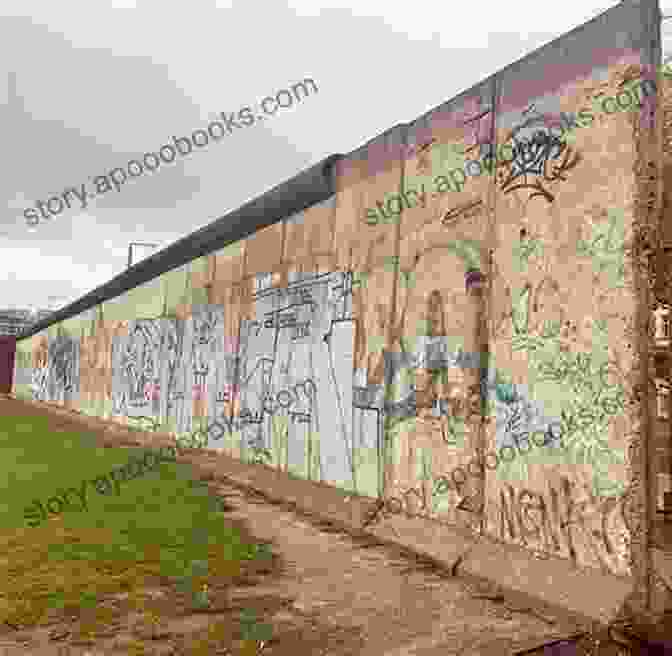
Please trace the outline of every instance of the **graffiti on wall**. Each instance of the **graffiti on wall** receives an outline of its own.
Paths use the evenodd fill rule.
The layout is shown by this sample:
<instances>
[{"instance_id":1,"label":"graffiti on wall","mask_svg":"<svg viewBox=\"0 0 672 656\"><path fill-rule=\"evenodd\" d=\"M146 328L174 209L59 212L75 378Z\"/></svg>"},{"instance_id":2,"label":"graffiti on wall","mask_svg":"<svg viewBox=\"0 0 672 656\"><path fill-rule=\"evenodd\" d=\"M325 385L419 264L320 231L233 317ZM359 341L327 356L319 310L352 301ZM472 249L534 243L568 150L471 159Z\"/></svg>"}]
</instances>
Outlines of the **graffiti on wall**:
<instances>
[{"instance_id":1,"label":"graffiti on wall","mask_svg":"<svg viewBox=\"0 0 672 656\"><path fill-rule=\"evenodd\" d=\"M158 414L158 396L160 385L158 366L162 335L161 320L137 320L130 322L128 334L114 339L112 347L113 369L113 408L115 413L130 416L142 415L149 416Z\"/></svg>"},{"instance_id":2,"label":"graffiti on wall","mask_svg":"<svg viewBox=\"0 0 672 656\"><path fill-rule=\"evenodd\" d=\"M426 334L410 340L404 334L404 321L412 299L413 279L428 252L442 249L464 262L467 291L481 280L479 244L462 238L419 251L402 271L398 257L385 263L401 276L399 313L389 332L391 345L399 350L384 350L375 365L383 374L374 373L381 383L362 382L354 373L368 351L355 324L354 305L361 313L363 298L352 290L365 285L369 271L303 275L283 289L259 285L253 297L254 319L240 321L240 336L224 335L224 307L201 306L185 321L168 318L129 321L128 334L112 340L114 412L141 421L172 422L177 432L190 432L197 417L222 418L229 434L240 433L241 448L271 454L274 464L310 469L314 460L318 471L305 474L349 486L356 478L355 450L364 447L378 453L394 422L420 418L428 425L435 424L444 446L463 446L468 424L480 421L482 399L489 399L496 422L497 446L518 445L531 433L548 431L553 422L561 422L563 437L593 430L592 443L581 442L595 463L595 445L603 448L607 419L625 408L623 387L605 382L618 364L556 349L555 358L535 361L540 377L585 393L581 407L569 407L560 418L545 418L541 404L531 400L493 369L497 381L486 380L487 365L482 355L451 349L445 318L445 299L436 288L426 298ZM557 296L559 284L548 274L534 286L527 282L500 323L510 320L513 350L525 350L534 357L557 341L566 319L561 306L548 300ZM34 369L37 397L52 398L71 390L77 362L73 340L61 338L52 341ZM613 221L587 245L607 260L607 267L618 259L618 227ZM481 370L481 382L463 389L444 375L452 369ZM537 308L543 304L560 308L551 320L539 320ZM542 254L534 242L519 255L528 261ZM430 372L424 384L418 384L418 370ZM427 509L426 491L415 490ZM391 396L384 392L389 384L396 388ZM233 400L239 404L231 415Z\"/></svg>"},{"instance_id":3,"label":"graffiti on wall","mask_svg":"<svg viewBox=\"0 0 672 656\"><path fill-rule=\"evenodd\" d=\"M540 550L544 553L566 556L577 562L577 549L590 553L603 571L613 571L627 566L627 545L631 528L628 515L629 496L609 497L596 497L589 485L583 485L583 491L563 475L557 487L548 482L548 493L544 494L524 487L516 489L509 484L500 489L499 502L493 505L498 508L497 531L501 539L510 539L526 547Z\"/></svg>"},{"instance_id":4,"label":"graffiti on wall","mask_svg":"<svg viewBox=\"0 0 672 656\"><path fill-rule=\"evenodd\" d=\"M165 423L178 434L188 433L205 422L220 422L221 428L206 436L202 445L240 449L241 458L257 458L302 476L375 495L382 492L381 512L435 516L458 507L480 519L491 507L502 539L519 541L578 559L584 550L606 568L617 568L622 549L619 505L625 480L612 481L608 472L624 458L607 443L618 415L625 415L629 391L618 349L607 350L606 315L593 317L595 343L577 345L567 286L553 264L555 244L548 240L548 215L516 214L519 207L508 199L497 208L497 231L514 242L511 248L498 246L497 257L512 258L520 271L484 266L486 228L496 215L489 196L466 198L447 210L447 198L432 202L419 185L418 202L406 215L423 222L415 233L399 219L399 241L380 269L372 257L388 247L373 236L356 256L364 260L329 273L289 272L286 287L273 286L277 271L260 273L245 293L244 320L225 305L192 305L187 320L166 317L129 321L127 334L112 340L112 398L114 413L155 428ZM497 161L499 194L545 199L539 206L560 216L561 197L555 190L564 182L580 183L572 177L581 156L554 131L553 120L531 105L504 138L512 158L494 157L495 124L490 91L447 110L451 122L465 133L464 146L452 149L458 163L450 190L462 192L467 176L476 177ZM624 220L610 213L605 222L578 216L583 238L571 241L569 259L589 258L595 272L595 287L604 290L625 286ZM44 340L33 370L36 399L59 400L73 394L77 385L76 342ZM539 477L515 488L513 470L549 456L559 465L588 464L596 474L585 492L565 480L541 495ZM479 478L465 461L488 446L519 450L514 464L504 457L495 474L448 489L443 480L466 465L470 478ZM482 313L480 291L490 282L499 286L492 295L489 348L526 363L530 376L522 386L483 352L480 329L488 322ZM432 166L450 166L448 147L431 134L417 147L419 176L431 174ZM536 432L550 436L539 449L525 449ZM404 457L393 463L383 461L392 443ZM387 468L393 482L374 480ZM401 216L402 198L388 200L388 213L396 202ZM485 481L492 484L493 499L486 499ZM376 463L365 471L363 454ZM582 503L595 514L578 513ZM555 442L564 455L550 451Z\"/></svg>"},{"instance_id":5,"label":"graffiti on wall","mask_svg":"<svg viewBox=\"0 0 672 656\"><path fill-rule=\"evenodd\" d=\"M38 345L33 354L33 365L31 377L32 381L32 393L35 400L45 401L50 399L47 384L49 376L49 370L50 366L48 354L48 340L45 338L40 340Z\"/></svg>"},{"instance_id":6,"label":"graffiti on wall","mask_svg":"<svg viewBox=\"0 0 672 656\"><path fill-rule=\"evenodd\" d=\"M38 400L48 400L60 402L70 402L77 398L79 390L79 341L73 339L66 335L58 335L55 339L42 341L35 355L32 377L32 383L33 397Z\"/></svg>"},{"instance_id":7,"label":"graffiti on wall","mask_svg":"<svg viewBox=\"0 0 672 656\"><path fill-rule=\"evenodd\" d=\"M111 343L112 357L112 390L113 414L125 416L135 422L154 422L158 424L172 424L180 431L188 430L184 417L185 396L184 391L184 359L183 354L184 322L170 318L156 319L142 319L129 322L128 334L114 337Z\"/></svg>"},{"instance_id":8,"label":"graffiti on wall","mask_svg":"<svg viewBox=\"0 0 672 656\"><path fill-rule=\"evenodd\" d=\"M510 304L496 320L495 338L509 341L513 352L525 353L533 379L540 384L551 383L563 398L559 421L568 463L591 464L594 472L594 493L612 496L623 492L623 481L615 482L609 474L609 466L623 464L625 456L623 452L613 448L609 443L609 426L614 417L623 413L633 394L617 352L609 348L608 321L604 318L591 317L592 337L589 351L577 349L577 322L570 319L562 301L560 282L547 273L534 285L526 279L519 291L512 293L508 286L505 292ZM613 290L623 286L625 273L624 250L624 218L622 212L605 212L608 220L592 222L593 239L579 240L575 246L577 258L592 258L597 283L603 289ZM509 400L497 394L493 397L490 410L495 415L497 424L497 445L505 443L517 434L533 431L542 411L541 404L523 399L525 386L514 386L507 380L510 389ZM515 254L520 258L520 264L542 268L543 248L534 236L521 231L521 243Z\"/></svg>"},{"instance_id":9,"label":"graffiti on wall","mask_svg":"<svg viewBox=\"0 0 672 656\"><path fill-rule=\"evenodd\" d=\"M258 290L253 297L255 319L241 321L240 329L238 385L240 400L237 427L242 431L241 448L264 449L275 454L274 460L282 462L291 469L304 471L316 464L320 479L351 486L354 479L352 420L353 413L352 378L354 331L351 305L352 275L348 273L327 273L304 276L285 287Z\"/></svg>"},{"instance_id":10,"label":"graffiti on wall","mask_svg":"<svg viewBox=\"0 0 672 656\"><path fill-rule=\"evenodd\" d=\"M533 104L522 113L529 115L512 129L507 142L513 150L513 158L502 165L509 170L503 177L500 186L504 194L520 189L531 190L528 200L538 196L543 198L551 204L556 198L547 188L548 184L559 180L567 181L566 172L576 167L581 160L581 155L558 136L552 133L548 117L538 112Z\"/></svg>"}]
</instances>

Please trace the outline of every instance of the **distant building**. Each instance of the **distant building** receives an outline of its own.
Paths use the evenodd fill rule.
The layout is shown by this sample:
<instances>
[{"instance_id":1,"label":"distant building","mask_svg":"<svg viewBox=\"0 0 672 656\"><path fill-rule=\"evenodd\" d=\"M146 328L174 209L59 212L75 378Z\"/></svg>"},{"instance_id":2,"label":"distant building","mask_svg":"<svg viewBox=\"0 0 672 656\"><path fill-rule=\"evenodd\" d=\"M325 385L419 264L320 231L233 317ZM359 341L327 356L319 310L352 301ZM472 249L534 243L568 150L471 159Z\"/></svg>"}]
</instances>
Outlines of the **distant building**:
<instances>
[{"instance_id":1,"label":"distant building","mask_svg":"<svg viewBox=\"0 0 672 656\"><path fill-rule=\"evenodd\" d=\"M0 309L0 336L13 336L18 334L36 322L41 320L53 312L50 310L39 310L36 312L26 309Z\"/></svg>"}]
</instances>

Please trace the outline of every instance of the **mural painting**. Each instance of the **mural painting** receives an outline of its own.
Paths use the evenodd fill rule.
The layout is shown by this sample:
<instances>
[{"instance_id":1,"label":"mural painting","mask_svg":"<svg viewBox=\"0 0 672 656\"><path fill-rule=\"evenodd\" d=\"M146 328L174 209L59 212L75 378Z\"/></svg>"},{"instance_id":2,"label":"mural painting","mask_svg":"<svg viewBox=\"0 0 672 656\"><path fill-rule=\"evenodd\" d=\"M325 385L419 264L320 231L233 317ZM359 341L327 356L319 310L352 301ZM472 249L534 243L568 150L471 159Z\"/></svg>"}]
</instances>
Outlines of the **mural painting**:
<instances>
[{"instance_id":1,"label":"mural painting","mask_svg":"<svg viewBox=\"0 0 672 656\"><path fill-rule=\"evenodd\" d=\"M255 320L243 320L241 324L239 385L241 404L238 420L246 448L266 449L272 453L274 462L304 476L308 476L308 468L318 465L313 477L347 487L354 485L352 429L352 358L354 337L351 313L349 274L335 273L307 277L286 287L261 290L254 295Z\"/></svg>"}]
</instances>

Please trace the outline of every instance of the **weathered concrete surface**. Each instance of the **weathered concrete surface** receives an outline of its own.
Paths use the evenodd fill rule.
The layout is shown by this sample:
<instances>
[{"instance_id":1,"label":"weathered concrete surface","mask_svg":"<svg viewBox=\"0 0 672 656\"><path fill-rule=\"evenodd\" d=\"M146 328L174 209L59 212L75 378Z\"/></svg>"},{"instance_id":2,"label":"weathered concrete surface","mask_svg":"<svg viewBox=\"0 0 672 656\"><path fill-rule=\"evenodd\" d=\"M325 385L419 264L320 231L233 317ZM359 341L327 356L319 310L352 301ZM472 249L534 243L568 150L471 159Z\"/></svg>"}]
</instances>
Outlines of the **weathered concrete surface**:
<instances>
[{"instance_id":1,"label":"weathered concrete surface","mask_svg":"<svg viewBox=\"0 0 672 656\"><path fill-rule=\"evenodd\" d=\"M537 559L529 551L509 545L504 545L482 538L467 555L459 570L460 573L495 581L506 589L515 590L558 607L564 608L578 615L606 624L615 619L632 590L632 580L598 572L594 570L585 571L573 568L566 560L558 558Z\"/></svg>"}]
</instances>

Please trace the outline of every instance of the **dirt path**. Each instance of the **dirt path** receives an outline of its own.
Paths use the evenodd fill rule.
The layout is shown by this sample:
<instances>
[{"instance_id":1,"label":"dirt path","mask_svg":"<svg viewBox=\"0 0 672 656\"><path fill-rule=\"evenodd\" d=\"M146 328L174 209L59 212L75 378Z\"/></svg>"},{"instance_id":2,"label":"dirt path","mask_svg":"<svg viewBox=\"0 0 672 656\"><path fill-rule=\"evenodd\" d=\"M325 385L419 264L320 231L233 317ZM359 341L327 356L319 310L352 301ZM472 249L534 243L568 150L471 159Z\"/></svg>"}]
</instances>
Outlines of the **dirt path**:
<instances>
[{"instance_id":1,"label":"dirt path","mask_svg":"<svg viewBox=\"0 0 672 656\"><path fill-rule=\"evenodd\" d=\"M359 654L363 656L437 656L489 654L501 656L515 643L535 638L551 638L555 633L551 618L543 619L489 599L481 598L464 582L434 568L423 565L389 547L363 543L343 534L326 532L293 513L282 509L246 492L221 484L216 488L235 507L234 516L246 519L250 531L260 539L271 541L286 563L281 579L264 586L269 595L291 600L291 607L275 618L291 622L299 617L323 626L330 625L350 636L345 645L325 644L303 653L320 654Z\"/></svg>"},{"instance_id":2,"label":"dirt path","mask_svg":"<svg viewBox=\"0 0 672 656\"><path fill-rule=\"evenodd\" d=\"M119 616L110 628L109 638L90 645L58 647L52 637L69 629L63 623L18 633L7 630L0 635L0 656L15 656L28 653L38 656L68 656L139 653L160 655L208 653L231 654L235 651L189 651L183 646L186 635L195 631L205 632L220 616L225 617L234 608L253 607L273 629L273 638L249 652L265 656L285 655L376 656L500 656L569 635L575 628L560 618L542 614L496 594L483 594L468 583L389 546L318 526L313 521L231 483L217 474L207 473L217 458L209 453L193 453L187 458L194 466L194 477L208 479L211 492L225 498L231 520L242 525L260 541L270 543L274 564L236 587L227 587L213 608L205 612L186 612L167 618L156 640L131 629L132 615ZM129 651L131 636L144 644L144 651ZM156 597L169 597L168 590L159 584L152 591ZM111 441L109 432L100 441Z\"/></svg>"}]
</instances>

